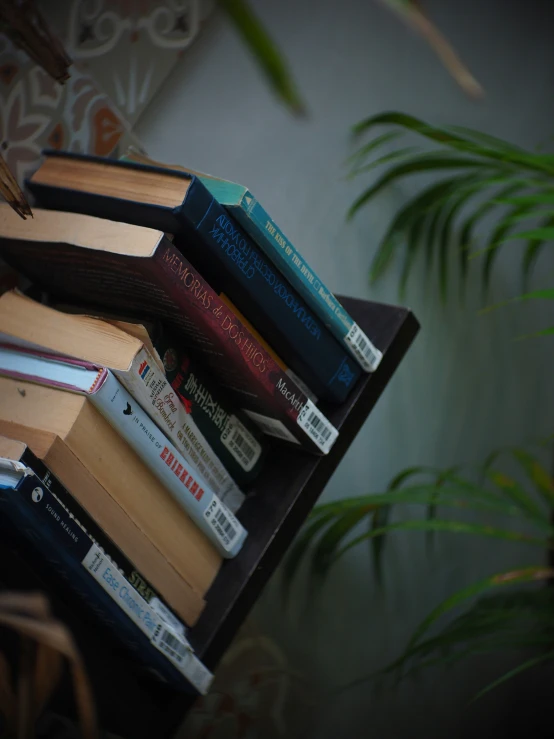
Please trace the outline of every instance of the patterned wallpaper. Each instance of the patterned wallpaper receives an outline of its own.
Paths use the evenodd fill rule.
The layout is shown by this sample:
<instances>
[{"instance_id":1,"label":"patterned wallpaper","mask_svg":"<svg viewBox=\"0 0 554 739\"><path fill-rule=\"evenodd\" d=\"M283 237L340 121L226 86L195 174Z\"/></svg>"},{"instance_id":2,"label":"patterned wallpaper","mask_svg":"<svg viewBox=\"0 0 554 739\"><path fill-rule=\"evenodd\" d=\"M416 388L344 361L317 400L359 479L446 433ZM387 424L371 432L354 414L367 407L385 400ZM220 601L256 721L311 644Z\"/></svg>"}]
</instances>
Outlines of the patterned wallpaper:
<instances>
[{"instance_id":1,"label":"patterned wallpaper","mask_svg":"<svg viewBox=\"0 0 554 739\"><path fill-rule=\"evenodd\" d=\"M211 6L198 0L60 0L55 4L43 2L45 16L60 36L74 62L69 81L62 86L50 79L48 75L5 37L0 35L0 145L3 155L20 183L38 166L41 149L47 147L92 153L103 156L118 153L130 144L139 145L132 132L132 128L185 50L197 36Z\"/></svg>"},{"instance_id":2,"label":"patterned wallpaper","mask_svg":"<svg viewBox=\"0 0 554 739\"><path fill-rule=\"evenodd\" d=\"M63 149L105 156L118 156L131 144L140 149L140 144L132 132L133 127L184 52L197 36L213 5L205 0L58 0L54 3L43 0L37 4L61 39L74 62L70 69L70 78L63 86L55 82L22 51L16 48L7 37L0 34L0 150L20 185L39 166L41 150L45 148ZM0 293L18 283L17 277L0 262Z\"/></svg>"}]
</instances>

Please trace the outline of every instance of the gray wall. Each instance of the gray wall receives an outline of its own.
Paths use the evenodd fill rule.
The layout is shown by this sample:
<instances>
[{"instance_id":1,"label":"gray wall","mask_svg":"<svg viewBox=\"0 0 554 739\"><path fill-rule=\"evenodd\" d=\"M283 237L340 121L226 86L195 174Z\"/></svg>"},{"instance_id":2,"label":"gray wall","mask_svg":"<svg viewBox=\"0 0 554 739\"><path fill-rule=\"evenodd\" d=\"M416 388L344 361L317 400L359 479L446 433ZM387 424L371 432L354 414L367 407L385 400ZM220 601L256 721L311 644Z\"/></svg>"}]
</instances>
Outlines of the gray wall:
<instances>
[{"instance_id":1,"label":"gray wall","mask_svg":"<svg viewBox=\"0 0 554 739\"><path fill-rule=\"evenodd\" d=\"M390 302L397 300L397 268L373 289L367 279L371 257L393 211L416 186L412 181L385 194L352 223L345 223L345 212L364 183L345 181L344 161L350 152L349 125L368 115L389 109L405 110L434 122L469 125L532 147L551 138L554 108L550 12L546 2L504 1L455 0L425 3L489 93L483 103L467 101L429 50L378 3L364 1L259 0L256 6L287 54L311 113L306 120L294 120L272 97L257 70L230 27L216 17L180 63L136 129L149 154L247 184L335 292ZM506 309L478 317L478 280L475 272L465 310L454 299L446 308L439 303L433 285L420 268L407 297L423 326L418 340L323 494L323 500L380 490L395 473L411 464L443 465L479 462L490 449L547 435L551 429L553 390L551 379L552 343L547 340L513 341L516 336L552 322L552 309L545 304ZM374 583L365 546L341 561L308 608L303 588L298 588L291 613L283 614L273 582L255 611L259 622L288 648L292 661L327 687L367 674L395 656L420 618L453 589L513 563L528 564L540 559L541 553L484 541L440 537L429 555L420 536L408 533L391 540L386 560L384 593ZM477 719L490 728L507 711L509 692L500 693L468 711L466 704L479 682L495 675L499 664L487 660L407 685L398 692L372 697L365 685L339 695L314 714L312 734L318 736L374 736L460 735ZM517 245L504 254L494 280L491 300L507 299L519 290ZM546 257L535 277L536 286L552 284L554 262Z\"/></svg>"}]
</instances>

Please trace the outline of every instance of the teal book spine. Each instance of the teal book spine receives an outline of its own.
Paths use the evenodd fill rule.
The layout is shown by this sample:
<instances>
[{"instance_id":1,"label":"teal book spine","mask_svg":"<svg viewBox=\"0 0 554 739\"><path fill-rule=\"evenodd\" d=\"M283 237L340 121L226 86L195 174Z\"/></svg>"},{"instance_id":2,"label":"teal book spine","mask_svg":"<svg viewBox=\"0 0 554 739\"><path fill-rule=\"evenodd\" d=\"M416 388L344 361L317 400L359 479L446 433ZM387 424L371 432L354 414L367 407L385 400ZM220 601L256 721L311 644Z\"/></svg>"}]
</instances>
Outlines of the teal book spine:
<instances>
[{"instance_id":1,"label":"teal book spine","mask_svg":"<svg viewBox=\"0 0 554 739\"><path fill-rule=\"evenodd\" d=\"M237 186L234 199L231 194L234 188L222 186L223 182L214 178L200 176L199 178L206 187L223 204L272 262L289 281L329 330L366 372L373 372L381 361L382 353L370 340L298 251L252 194L244 188Z\"/></svg>"}]
</instances>

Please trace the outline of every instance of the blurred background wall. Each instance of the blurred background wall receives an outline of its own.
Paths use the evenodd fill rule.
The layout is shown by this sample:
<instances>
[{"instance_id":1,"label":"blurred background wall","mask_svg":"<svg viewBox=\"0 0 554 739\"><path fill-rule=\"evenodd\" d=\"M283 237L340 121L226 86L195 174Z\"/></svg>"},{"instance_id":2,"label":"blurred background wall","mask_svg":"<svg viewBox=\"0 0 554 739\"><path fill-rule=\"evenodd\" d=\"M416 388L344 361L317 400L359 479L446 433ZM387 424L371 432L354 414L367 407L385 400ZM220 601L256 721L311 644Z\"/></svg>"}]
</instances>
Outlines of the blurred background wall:
<instances>
[{"instance_id":1,"label":"blurred background wall","mask_svg":"<svg viewBox=\"0 0 554 739\"><path fill-rule=\"evenodd\" d=\"M548 2L509 0L433 0L424 4L487 91L480 103L465 98L430 50L377 2L366 0L280 0L259 0L253 4L288 57L309 111L307 119L295 119L274 100L259 72L228 23L216 15L176 67L134 129L149 155L247 184L335 292L385 302L397 302L398 268L394 268L376 287L368 286L370 260L392 214L418 184L410 181L386 192L348 224L344 218L349 205L371 179L347 181L345 161L352 150L349 128L363 117L394 108L437 123L453 123L477 128L526 146L551 145L554 119L552 13ZM480 316L480 274L474 268L464 306L454 291L447 305L441 305L434 283L419 265L412 278L406 300L423 325L418 339L325 491L323 500L382 490L392 476L408 465L478 463L493 448L546 436L551 430L554 389L552 378L553 343L547 339L516 341L516 337L548 324L544 305L510 307ZM361 546L343 559L314 594L301 581L294 590L291 607L283 609L276 576L253 614L260 626L285 648L293 664L325 691L375 670L397 655L420 619L443 598L466 583L513 564L535 563L538 554L509 545L440 535L429 552L421 535L404 533L390 539L385 560L384 590L375 585L367 546ZM462 737L477 726L485 733L510 720L518 701L525 701L516 684L468 708L468 702L478 686L497 675L501 662L482 658L450 672L431 673L394 691L373 695L365 684L322 700L310 713L309 736L393 736ZM489 303L510 298L520 290L518 246L505 251L493 280ZM552 285L554 261L545 256L535 274L534 286Z\"/></svg>"}]
</instances>

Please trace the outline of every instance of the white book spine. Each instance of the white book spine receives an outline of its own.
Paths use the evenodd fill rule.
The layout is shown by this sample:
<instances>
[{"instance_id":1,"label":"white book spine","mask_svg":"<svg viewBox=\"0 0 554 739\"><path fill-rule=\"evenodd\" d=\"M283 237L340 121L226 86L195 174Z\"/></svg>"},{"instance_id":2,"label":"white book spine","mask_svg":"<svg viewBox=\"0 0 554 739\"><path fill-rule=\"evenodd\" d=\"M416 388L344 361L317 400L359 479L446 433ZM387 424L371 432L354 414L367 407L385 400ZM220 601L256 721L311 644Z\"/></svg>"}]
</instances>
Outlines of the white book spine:
<instances>
[{"instance_id":1,"label":"white book spine","mask_svg":"<svg viewBox=\"0 0 554 739\"><path fill-rule=\"evenodd\" d=\"M165 655L169 660L189 681L202 695L206 694L212 681L213 676L196 656L187 639L181 624L177 628L162 617L158 611L145 601L139 593L134 589L115 565L102 551L97 545L93 544L81 563L102 588L119 606L135 624L149 639L152 645Z\"/></svg>"},{"instance_id":2,"label":"white book spine","mask_svg":"<svg viewBox=\"0 0 554 739\"><path fill-rule=\"evenodd\" d=\"M190 516L214 543L224 557L231 558L238 553L246 536L246 531L228 508L218 497L159 429L135 399L125 390L112 373L108 372L105 381L89 397L101 413L128 443Z\"/></svg>"},{"instance_id":3,"label":"white book spine","mask_svg":"<svg viewBox=\"0 0 554 739\"><path fill-rule=\"evenodd\" d=\"M128 371L119 371L113 372L121 383L141 405L151 418L173 443L188 463L192 465L224 503L234 512L240 507L245 497L227 471L190 415L186 411L182 403L165 376L148 350L144 347L136 356Z\"/></svg>"}]
</instances>

